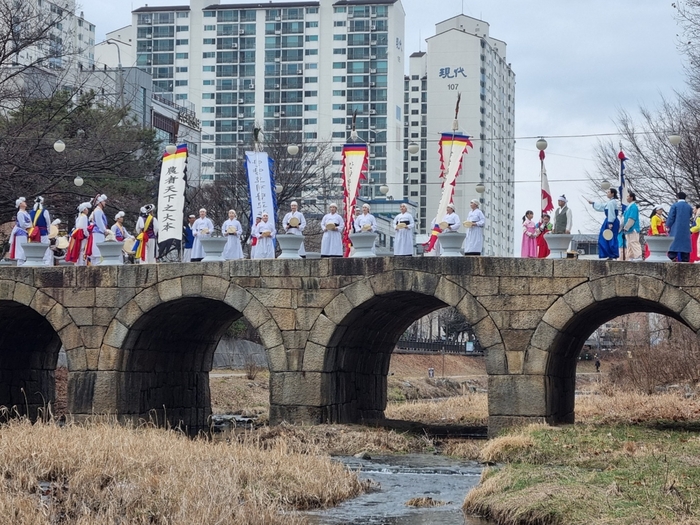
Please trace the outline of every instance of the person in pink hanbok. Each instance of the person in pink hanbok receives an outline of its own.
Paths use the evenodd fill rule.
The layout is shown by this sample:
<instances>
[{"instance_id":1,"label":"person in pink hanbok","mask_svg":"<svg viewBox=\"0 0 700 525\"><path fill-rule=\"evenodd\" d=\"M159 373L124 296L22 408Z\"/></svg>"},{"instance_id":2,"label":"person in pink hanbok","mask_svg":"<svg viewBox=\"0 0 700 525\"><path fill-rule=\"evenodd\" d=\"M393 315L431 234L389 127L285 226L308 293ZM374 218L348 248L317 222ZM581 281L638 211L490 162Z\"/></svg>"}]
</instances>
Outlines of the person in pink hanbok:
<instances>
[{"instance_id":1,"label":"person in pink hanbok","mask_svg":"<svg viewBox=\"0 0 700 525\"><path fill-rule=\"evenodd\" d=\"M526 258L537 258L537 237L538 233L535 222L533 220L534 214L532 211L528 210L523 218L523 234L521 248L521 257Z\"/></svg>"}]
</instances>

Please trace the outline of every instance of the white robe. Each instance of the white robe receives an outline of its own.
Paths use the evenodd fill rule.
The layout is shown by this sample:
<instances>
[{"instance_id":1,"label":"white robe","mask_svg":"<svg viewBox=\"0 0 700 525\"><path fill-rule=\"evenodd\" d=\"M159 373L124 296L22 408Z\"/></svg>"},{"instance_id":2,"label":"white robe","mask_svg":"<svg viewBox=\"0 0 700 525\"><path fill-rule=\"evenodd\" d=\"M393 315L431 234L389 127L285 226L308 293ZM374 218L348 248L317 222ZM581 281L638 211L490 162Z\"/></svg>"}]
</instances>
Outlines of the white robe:
<instances>
[{"instance_id":1,"label":"white robe","mask_svg":"<svg viewBox=\"0 0 700 525\"><path fill-rule=\"evenodd\" d=\"M75 226L75 230L82 230L85 237L81 242L80 247L78 260L74 263L76 267L77 266L86 266L87 263L85 253L88 240L89 233L88 228L88 216L84 213L80 213L76 219Z\"/></svg>"},{"instance_id":2,"label":"white robe","mask_svg":"<svg viewBox=\"0 0 700 525\"><path fill-rule=\"evenodd\" d=\"M343 256L342 234L344 227L344 222L341 216L337 213L333 214L329 213L324 216L321 222L321 226L324 233L323 234L321 246L321 256ZM335 223L337 227L335 231L330 231L325 228L328 223Z\"/></svg>"},{"instance_id":3,"label":"white robe","mask_svg":"<svg viewBox=\"0 0 700 525\"><path fill-rule=\"evenodd\" d=\"M241 239L242 227L240 222L236 219L226 219L221 228L222 235L228 239L221 255L227 260L236 260L244 258L241 243ZM237 230L235 234L228 233L228 228L232 226Z\"/></svg>"},{"instance_id":4,"label":"white robe","mask_svg":"<svg viewBox=\"0 0 700 525\"><path fill-rule=\"evenodd\" d=\"M272 221L268 220L268 222L262 221L259 223L255 229L255 235L257 239L257 243L255 247L255 251L253 259L275 259L275 250L273 240L276 235L276 229ZM271 236L264 236L263 233L269 231Z\"/></svg>"},{"instance_id":5,"label":"white robe","mask_svg":"<svg viewBox=\"0 0 700 525\"><path fill-rule=\"evenodd\" d=\"M31 217L27 211L18 211L17 216L16 223L11 233L10 240L10 247L12 242L16 242L15 247L15 259L19 267L26 262L26 256L22 244L28 243L28 234L27 230L32 226Z\"/></svg>"},{"instance_id":6,"label":"white robe","mask_svg":"<svg viewBox=\"0 0 700 525\"><path fill-rule=\"evenodd\" d=\"M200 239L211 237L214 229L213 221L207 217L196 219L192 227L192 231L194 236L194 240L191 255L191 259L202 259L207 256L202 247ZM201 233L201 229L208 229L208 233Z\"/></svg>"},{"instance_id":7,"label":"white robe","mask_svg":"<svg viewBox=\"0 0 700 525\"><path fill-rule=\"evenodd\" d=\"M448 225L448 231L458 231L461 225L459 216L454 212L445 215L441 222L446 222Z\"/></svg>"},{"instance_id":8,"label":"white robe","mask_svg":"<svg viewBox=\"0 0 700 525\"><path fill-rule=\"evenodd\" d=\"M463 249L464 253L481 253L483 249L483 241L484 235L483 231L485 223L485 217L482 211L478 208L470 211L467 218L467 221L471 221L474 225L467 229L466 236L463 245Z\"/></svg>"},{"instance_id":9,"label":"white robe","mask_svg":"<svg viewBox=\"0 0 700 525\"><path fill-rule=\"evenodd\" d=\"M157 220L154 216L152 220L153 233L155 237L149 238L144 249L146 249L146 259L144 260L139 258L137 262L140 264L151 264L156 263L156 256L157 238L156 238L159 231L159 225ZM145 222L146 218L140 216L136 225L136 233L139 234L145 226Z\"/></svg>"},{"instance_id":10,"label":"white robe","mask_svg":"<svg viewBox=\"0 0 700 525\"><path fill-rule=\"evenodd\" d=\"M300 211L286 213L282 223L284 228L288 234L303 235L303 232L306 226L306 221L304 216ZM298 219L300 222L298 227L293 227L289 226L289 220L294 217ZM298 255L302 256L306 255L305 249L304 242L302 242L298 251Z\"/></svg>"},{"instance_id":11,"label":"white robe","mask_svg":"<svg viewBox=\"0 0 700 525\"><path fill-rule=\"evenodd\" d=\"M413 217L409 212L398 214L394 219L394 226L396 233L394 243L394 256L400 256L413 255L413 234L415 225ZM397 224L408 221L406 228L397 228Z\"/></svg>"},{"instance_id":12,"label":"white robe","mask_svg":"<svg viewBox=\"0 0 700 525\"><path fill-rule=\"evenodd\" d=\"M108 222L103 210L98 205L92 213L93 230L91 234L93 238L92 249L92 254L90 258L91 265L100 265L102 257L97 243L101 243L105 241L105 233L108 228Z\"/></svg>"}]
</instances>

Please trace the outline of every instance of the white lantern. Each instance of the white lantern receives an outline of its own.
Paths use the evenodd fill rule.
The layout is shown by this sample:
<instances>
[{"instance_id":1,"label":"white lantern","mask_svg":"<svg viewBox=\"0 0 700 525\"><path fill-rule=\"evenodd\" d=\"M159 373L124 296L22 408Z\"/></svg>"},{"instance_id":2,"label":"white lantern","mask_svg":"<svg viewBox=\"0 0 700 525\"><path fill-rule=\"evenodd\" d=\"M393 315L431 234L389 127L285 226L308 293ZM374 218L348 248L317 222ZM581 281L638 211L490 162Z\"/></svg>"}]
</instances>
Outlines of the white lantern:
<instances>
[{"instance_id":1,"label":"white lantern","mask_svg":"<svg viewBox=\"0 0 700 525\"><path fill-rule=\"evenodd\" d=\"M84 182L83 178L79 175L78 175L74 178L74 182L73 180L75 186L80 187L82 186Z\"/></svg>"},{"instance_id":2,"label":"white lantern","mask_svg":"<svg viewBox=\"0 0 700 525\"><path fill-rule=\"evenodd\" d=\"M419 150L419 145L415 142L410 142L408 146L408 150L410 154L416 154Z\"/></svg>"},{"instance_id":3,"label":"white lantern","mask_svg":"<svg viewBox=\"0 0 700 525\"><path fill-rule=\"evenodd\" d=\"M59 153L62 153L65 149L66 145L65 144L62 140L58 139L53 145L54 150Z\"/></svg>"},{"instance_id":4,"label":"white lantern","mask_svg":"<svg viewBox=\"0 0 700 525\"><path fill-rule=\"evenodd\" d=\"M290 155L294 156L298 154L300 149L299 146L295 145L289 145L287 148L287 153Z\"/></svg>"},{"instance_id":5,"label":"white lantern","mask_svg":"<svg viewBox=\"0 0 700 525\"><path fill-rule=\"evenodd\" d=\"M546 150L546 149L548 145L547 141L543 138L542 137L536 142L536 146L538 150L542 151Z\"/></svg>"}]
</instances>

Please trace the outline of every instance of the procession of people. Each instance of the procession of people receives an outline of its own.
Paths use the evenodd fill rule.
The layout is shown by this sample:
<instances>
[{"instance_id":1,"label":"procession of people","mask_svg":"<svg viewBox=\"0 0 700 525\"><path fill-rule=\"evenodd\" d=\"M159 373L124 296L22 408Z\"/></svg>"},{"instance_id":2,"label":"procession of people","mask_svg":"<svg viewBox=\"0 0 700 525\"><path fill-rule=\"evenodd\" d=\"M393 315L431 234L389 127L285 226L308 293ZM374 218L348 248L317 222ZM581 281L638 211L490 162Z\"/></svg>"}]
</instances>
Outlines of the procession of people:
<instances>
[{"instance_id":1,"label":"procession of people","mask_svg":"<svg viewBox=\"0 0 700 525\"><path fill-rule=\"evenodd\" d=\"M94 199L79 204L73 226L65 236L58 236L59 218L53 222L41 196L35 197L33 208L29 211L26 198L20 196L15 203L17 212L10 238L9 257L21 266L26 260L24 245L33 242L45 243L44 265L53 265L63 261L77 266L100 265L103 259L99 248L106 240L124 243L122 261L149 264L157 262L159 225L154 204L142 206L132 235L124 225L126 213L118 210L110 227L106 211L108 195L98 194ZM246 257L244 249L246 237L250 246L249 255L250 259L271 259L276 257L278 232L274 217L267 212L259 213L247 236L235 210L228 210L227 218L218 229L202 207L198 218L193 214L188 215L183 231L180 259L183 263L201 261L207 256L201 241L220 233L226 240L221 256L225 260L240 260ZM598 255L600 259L638 261L649 257L649 249L641 243L642 228L636 194L630 191L625 195L626 207L622 206L617 189L609 187L605 201L586 200L594 210L603 213L598 239ZM678 191L677 200L666 213L663 206L653 206L647 236L671 235L675 238L668 251L669 259L680 262L697 262L700 257L700 206L693 207L686 202L686 194ZM478 199L471 199L467 219L462 223L452 202L446 205L444 214L432 220L430 240L422 245L426 256L442 254L438 236L465 230L461 253L467 256L481 256L483 251L486 220ZM557 198L558 208L551 214L543 212L537 220L532 210L527 210L522 219L521 258L544 258L550 256L547 235L570 234L573 226L572 212L565 194ZM348 238L344 233L346 222L333 202L320 221L320 257L344 257ZM395 215L383 218L393 230L393 256L414 256L417 223L405 202L401 202ZM352 221L348 223L352 234L370 233L379 238L380 226L368 203L363 203ZM291 201L290 210L282 217L280 234L303 236L308 222L296 201ZM304 259L307 253L302 240L297 254ZM371 252L376 255L377 245L376 239Z\"/></svg>"}]
</instances>

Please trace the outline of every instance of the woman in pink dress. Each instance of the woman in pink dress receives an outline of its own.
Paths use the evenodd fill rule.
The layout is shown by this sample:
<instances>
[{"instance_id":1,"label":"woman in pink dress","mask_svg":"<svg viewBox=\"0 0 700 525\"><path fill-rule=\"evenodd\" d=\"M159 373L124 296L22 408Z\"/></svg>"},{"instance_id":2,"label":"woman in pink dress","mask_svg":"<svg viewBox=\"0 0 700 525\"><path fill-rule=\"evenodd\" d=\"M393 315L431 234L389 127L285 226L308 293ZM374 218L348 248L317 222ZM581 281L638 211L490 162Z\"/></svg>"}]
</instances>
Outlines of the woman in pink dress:
<instances>
[{"instance_id":1,"label":"woman in pink dress","mask_svg":"<svg viewBox=\"0 0 700 525\"><path fill-rule=\"evenodd\" d=\"M523 233L521 249L521 257L528 258L537 258L537 233L536 224L533 220L534 214L532 211L528 210L523 218Z\"/></svg>"}]
</instances>

